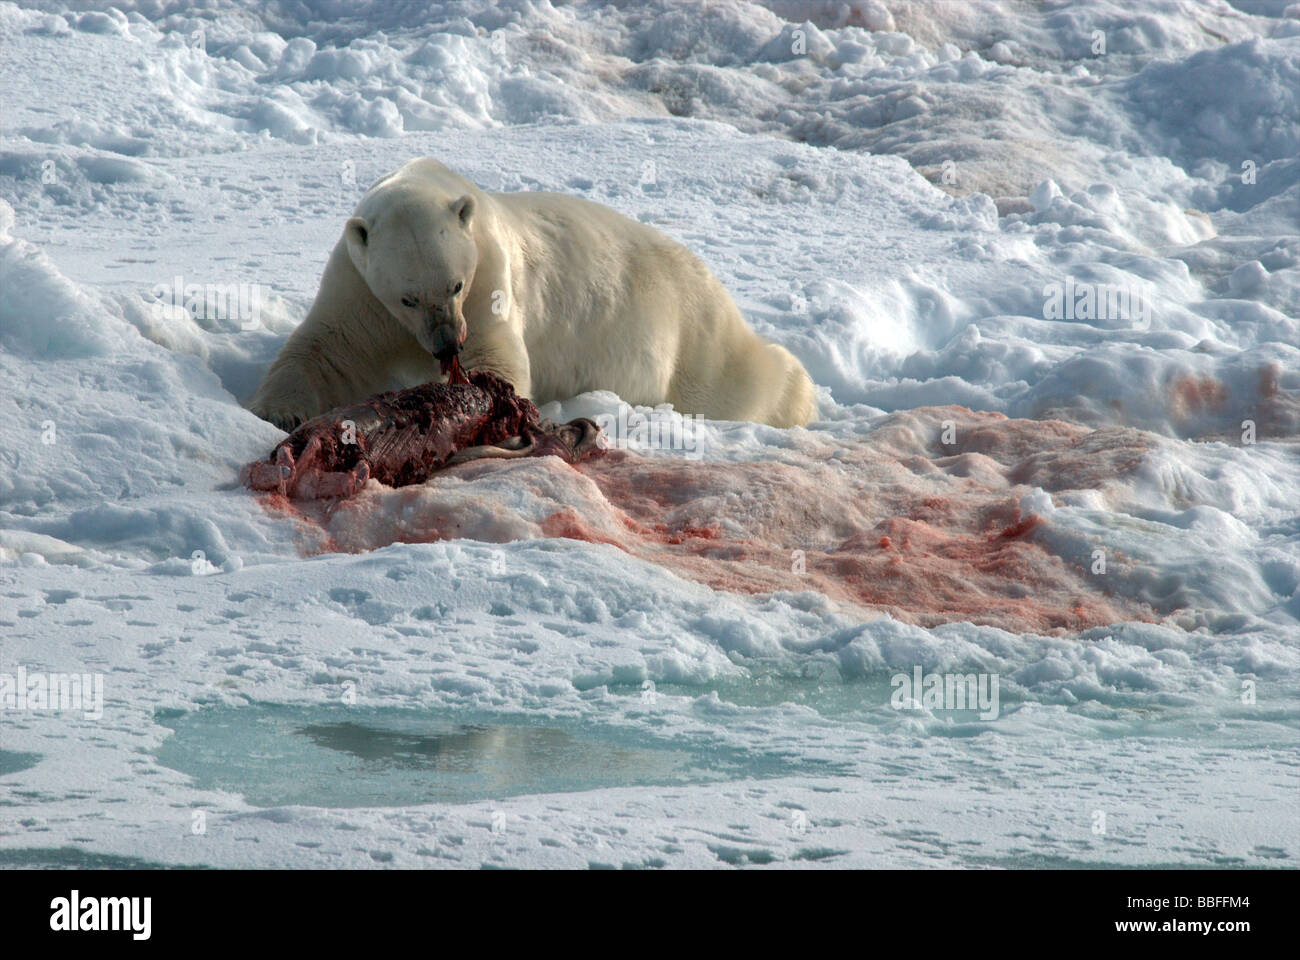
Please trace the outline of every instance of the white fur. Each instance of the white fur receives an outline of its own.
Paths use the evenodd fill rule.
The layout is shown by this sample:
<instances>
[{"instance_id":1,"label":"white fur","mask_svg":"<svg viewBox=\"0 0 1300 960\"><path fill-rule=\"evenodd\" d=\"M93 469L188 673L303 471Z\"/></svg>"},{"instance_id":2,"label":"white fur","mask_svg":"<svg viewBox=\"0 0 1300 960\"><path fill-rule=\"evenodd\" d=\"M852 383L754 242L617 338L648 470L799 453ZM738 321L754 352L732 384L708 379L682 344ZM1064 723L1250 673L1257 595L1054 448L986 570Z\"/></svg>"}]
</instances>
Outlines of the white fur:
<instances>
[{"instance_id":1,"label":"white fur","mask_svg":"<svg viewBox=\"0 0 1300 960\"><path fill-rule=\"evenodd\" d=\"M815 416L812 382L803 368L784 348L763 341L748 327L728 293L697 257L654 229L597 204L573 196L545 193L488 194L433 159L416 159L374 185L362 199L329 258L313 308L276 359L249 405L256 414L287 429L328 409L385 390L439 378L439 366L430 353L437 328L466 335L461 361L466 368L495 372L539 404L605 388L634 404L672 403L676 410L724 420L748 420L782 426L805 424Z\"/></svg>"}]
</instances>

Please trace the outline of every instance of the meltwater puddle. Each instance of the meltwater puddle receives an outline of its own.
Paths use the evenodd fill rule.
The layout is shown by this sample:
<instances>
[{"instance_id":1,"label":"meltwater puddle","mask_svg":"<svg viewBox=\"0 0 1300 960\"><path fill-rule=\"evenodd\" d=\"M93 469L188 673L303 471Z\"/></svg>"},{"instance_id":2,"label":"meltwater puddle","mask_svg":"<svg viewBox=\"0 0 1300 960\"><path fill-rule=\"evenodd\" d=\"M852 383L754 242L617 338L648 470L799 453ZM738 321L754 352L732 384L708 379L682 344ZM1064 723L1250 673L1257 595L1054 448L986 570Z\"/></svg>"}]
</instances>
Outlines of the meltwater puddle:
<instances>
[{"instance_id":1,"label":"meltwater puddle","mask_svg":"<svg viewBox=\"0 0 1300 960\"><path fill-rule=\"evenodd\" d=\"M230 791L259 807L306 805L328 807L399 806L429 803L466 803L518 795L581 791L609 787L685 784L744 778L837 774L832 765L774 754L754 754L738 749L669 743L626 730L565 720L531 723L484 716L471 718L397 708L304 707L263 704L251 706L160 712L155 719L175 732L156 750L159 763L193 777L198 788Z\"/></svg>"},{"instance_id":2,"label":"meltwater puddle","mask_svg":"<svg viewBox=\"0 0 1300 960\"><path fill-rule=\"evenodd\" d=\"M41 758L40 754L16 752L0 750L0 777L22 771L34 766Z\"/></svg>"}]
</instances>

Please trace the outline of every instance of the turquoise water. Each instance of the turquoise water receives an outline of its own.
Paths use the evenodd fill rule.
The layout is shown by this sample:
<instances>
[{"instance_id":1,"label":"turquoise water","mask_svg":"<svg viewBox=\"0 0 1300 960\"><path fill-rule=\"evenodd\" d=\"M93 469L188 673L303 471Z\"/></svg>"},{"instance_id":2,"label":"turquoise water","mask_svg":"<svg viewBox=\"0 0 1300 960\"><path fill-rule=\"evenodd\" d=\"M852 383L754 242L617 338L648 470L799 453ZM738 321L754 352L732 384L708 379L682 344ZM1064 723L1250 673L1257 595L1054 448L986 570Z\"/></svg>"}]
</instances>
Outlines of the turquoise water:
<instances>
[{"instance_id":1,"label":"turquoise water","mask_svg":"<svg viewBox=\"0 0 1300 960\"><path fill-rule=\"evenodd\" d=\"M350 807L472 802L518 795L582 791L607 787L686 784L741 778L834 774L833 766L774 753L755 754L733 749L662 741L640 732L575 721L524 722L503 717L446 715L415 710L256 705L160 714L157 719L175 732L156 751L159 763L192 776L200 788L234 792L256 807L299 805Z\"/></svg>"},{"instance_id":2,"label":"turquoise water","mask_svg":"<svg viewBox=\"0 0 1300 960\"><path fill-rule=\"evenodd\" d=\"M21 848L0 850L0 869L47 870L90 870L94 869L115 870L194 869L189 866L179 866L132 857L104 854L72 847L55 848Z\"/></svg>"},{"instance_id":3,"label":"turquoise water","mask_svg":"<svg viewBox=\"0 0 1300 960\"><path fill-rule=\"evenodd\" d=\"M41 759L41 755L33 753L25 753L0 750L0 776L16 773L33 766Z\"/></svg>"}]
</instances>

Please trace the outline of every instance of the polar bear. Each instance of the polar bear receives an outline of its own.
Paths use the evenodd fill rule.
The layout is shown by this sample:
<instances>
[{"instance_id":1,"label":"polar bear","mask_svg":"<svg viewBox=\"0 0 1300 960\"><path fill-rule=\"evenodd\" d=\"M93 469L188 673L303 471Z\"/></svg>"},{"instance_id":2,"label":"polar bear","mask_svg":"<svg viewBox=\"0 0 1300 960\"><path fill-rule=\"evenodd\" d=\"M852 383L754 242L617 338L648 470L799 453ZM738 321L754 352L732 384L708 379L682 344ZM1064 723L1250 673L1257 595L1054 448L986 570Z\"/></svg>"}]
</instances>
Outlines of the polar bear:
<instances>
[{"instance_id":1,"label":"polar bear","mask_svg":"<svg viewBox=\"0 0 1300 960\"><path fill-rule=\"evenodd\" d=\"M540 192L488 193L432 158L415 159L373 185L362 198L328 259L315 301L303 323L290 336L248 405L255 414L287 430L333 407L387 390L437 380L457 353L464 368L496 373L537 403L566 399L589 390L609 389L634 406L671 403L677 411L722 420L747 420L783 427L806 424L815 417L813 385L805 369L785 348L764 341L749 328L727 291L695 255L654 229L580 197Z\"/></svg>"}]
</instances>

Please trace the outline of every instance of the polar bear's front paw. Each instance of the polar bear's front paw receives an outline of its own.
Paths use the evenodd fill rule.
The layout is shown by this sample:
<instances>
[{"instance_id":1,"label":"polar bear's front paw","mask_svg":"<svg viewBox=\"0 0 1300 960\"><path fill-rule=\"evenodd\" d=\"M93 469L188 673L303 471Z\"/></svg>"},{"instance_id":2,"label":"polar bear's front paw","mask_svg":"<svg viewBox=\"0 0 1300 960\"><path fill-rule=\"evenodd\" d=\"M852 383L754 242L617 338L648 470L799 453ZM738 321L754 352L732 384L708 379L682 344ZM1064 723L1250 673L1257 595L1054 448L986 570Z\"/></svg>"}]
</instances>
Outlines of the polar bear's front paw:
<instances>
[{"instance_id":1,"label":"polar bear's front paw","mask_svg":"<svg viewBox=\"0 0 1300 960\"><path fill-rule=\"evenodd\" d=\"M258 417L272 424L289 434L308 419L305 413L282 407L254 406L250 410Z\"/></svg>"}]
</instances>

